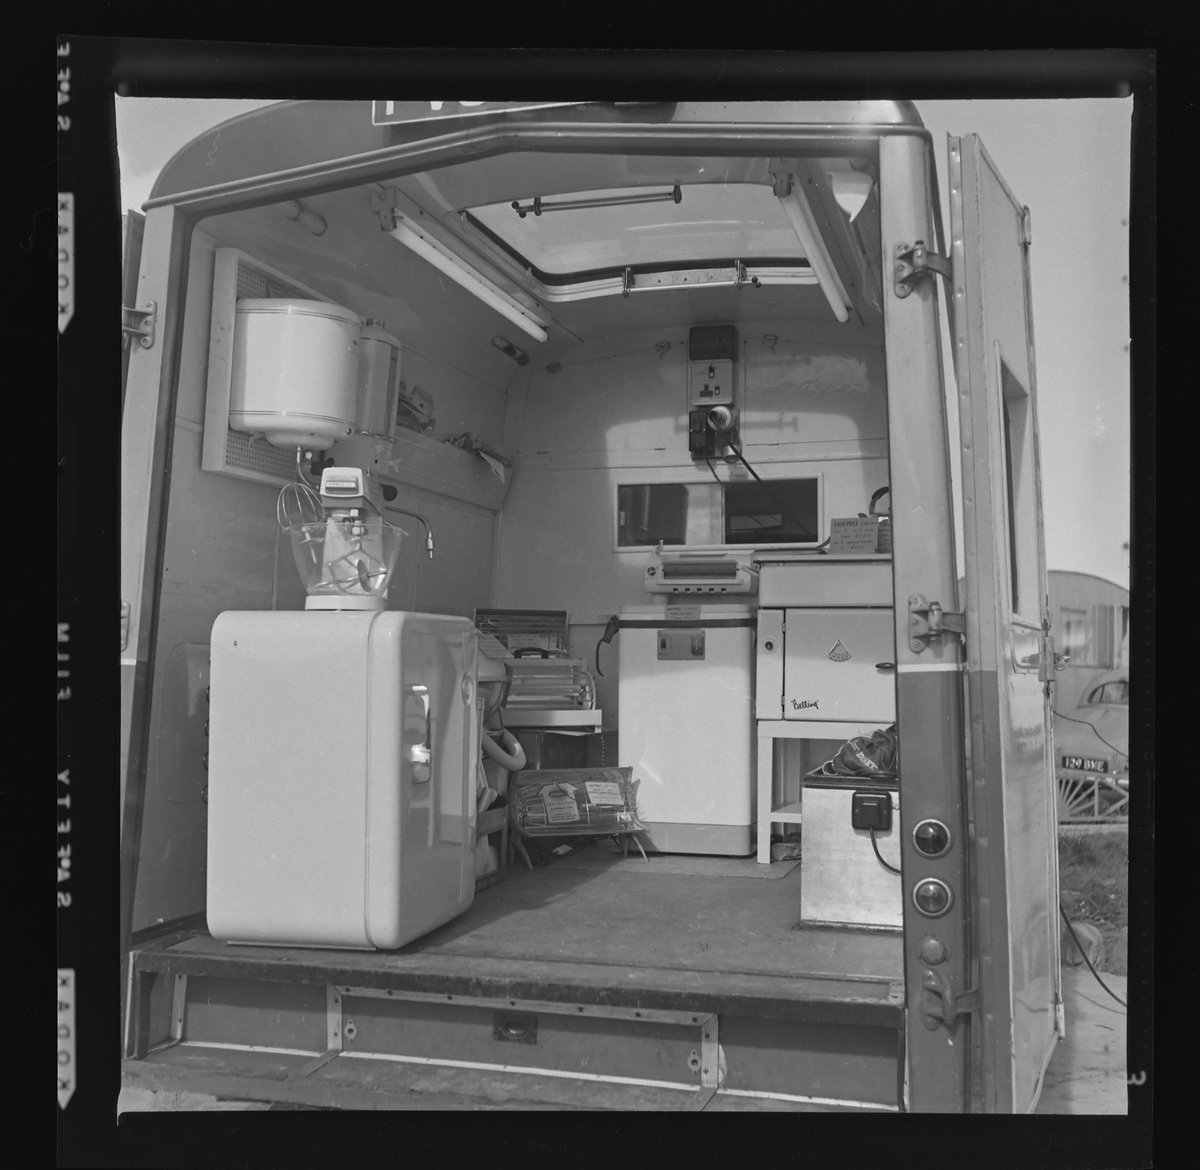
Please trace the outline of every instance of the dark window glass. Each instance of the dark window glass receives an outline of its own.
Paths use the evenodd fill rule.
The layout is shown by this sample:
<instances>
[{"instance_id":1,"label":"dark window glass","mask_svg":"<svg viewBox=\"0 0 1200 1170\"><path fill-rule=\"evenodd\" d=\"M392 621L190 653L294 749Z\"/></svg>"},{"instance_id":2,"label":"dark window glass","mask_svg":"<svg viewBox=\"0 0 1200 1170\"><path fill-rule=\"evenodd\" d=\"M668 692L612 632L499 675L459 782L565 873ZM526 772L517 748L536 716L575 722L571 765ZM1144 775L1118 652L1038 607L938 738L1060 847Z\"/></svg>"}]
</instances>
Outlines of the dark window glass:
<instances>
[{"instance_id":1,"label":"dark window glass","mask_svg":"<svg viewBox=\"0 0 1200 1170\"><path fill-rule=\"evenodd\" d=\"M617 486L618 521L618 547L623 547L655 544L679 545L685 542L687 526L687 486L683 484L631 484Z\"/></svg>"},{"instance_id":2,"label":"dark window glass","mask_svg":"<svg viewBox=\"0 0 1200 1170\"><path fill-rule=\"evenodd\" d=\"M731 544L801 543L819 541L817 479L767 481L765 485L757 482L727 483L724 489L724 543Z\"/></svg>"}]
</instances>

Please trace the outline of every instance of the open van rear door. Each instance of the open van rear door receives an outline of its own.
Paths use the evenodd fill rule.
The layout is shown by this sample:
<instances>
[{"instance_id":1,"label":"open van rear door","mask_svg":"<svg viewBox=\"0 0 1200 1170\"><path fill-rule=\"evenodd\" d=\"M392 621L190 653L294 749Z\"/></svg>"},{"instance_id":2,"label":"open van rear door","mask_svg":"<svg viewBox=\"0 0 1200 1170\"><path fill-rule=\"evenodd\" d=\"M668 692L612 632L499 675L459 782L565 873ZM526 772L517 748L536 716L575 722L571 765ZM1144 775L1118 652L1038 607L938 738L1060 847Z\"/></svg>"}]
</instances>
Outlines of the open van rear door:
<instances>
[{"instance_id":1,"label":"open van rear door","mask_svg":"<svg viewBox=\"0 0 1200 1170\"><path fill-rule=\"evenodd\" d=\"M981 1008L976 1031L977 1086L986 1112L1027 1112L1036 1105L1045 1069L1063 1026L1059 956L1057 834L1049 688L1053 674L1041 517L1041 489L1029 277L1029 215L1012 194L976 136L949 137L949 157L955 345L961 435L966 572L964 601L970 737L973 906L972 946Z\"/></svg>"}]
</instances>

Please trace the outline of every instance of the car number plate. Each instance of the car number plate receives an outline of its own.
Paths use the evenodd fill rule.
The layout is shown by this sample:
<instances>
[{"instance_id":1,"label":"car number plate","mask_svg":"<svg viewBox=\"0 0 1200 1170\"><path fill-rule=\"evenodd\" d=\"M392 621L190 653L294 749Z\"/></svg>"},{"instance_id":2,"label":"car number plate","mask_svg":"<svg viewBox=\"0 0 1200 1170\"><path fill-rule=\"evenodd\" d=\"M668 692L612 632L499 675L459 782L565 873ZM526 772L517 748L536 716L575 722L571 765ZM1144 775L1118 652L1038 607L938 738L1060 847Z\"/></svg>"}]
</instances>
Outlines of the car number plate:
<instances>
[{"instance_id":1,"label":"car number plate","mask_svg":"<svg viewBox=\"0 0 1200 1170\"><path fill-rule=\"evenodd\" d=\"M1101 759L1069 755L1064 755L1062 759L1062 766L1066 768L1096 772L1106 772L1108 768L1108 761Z\"/></svg>"}]
</instances>

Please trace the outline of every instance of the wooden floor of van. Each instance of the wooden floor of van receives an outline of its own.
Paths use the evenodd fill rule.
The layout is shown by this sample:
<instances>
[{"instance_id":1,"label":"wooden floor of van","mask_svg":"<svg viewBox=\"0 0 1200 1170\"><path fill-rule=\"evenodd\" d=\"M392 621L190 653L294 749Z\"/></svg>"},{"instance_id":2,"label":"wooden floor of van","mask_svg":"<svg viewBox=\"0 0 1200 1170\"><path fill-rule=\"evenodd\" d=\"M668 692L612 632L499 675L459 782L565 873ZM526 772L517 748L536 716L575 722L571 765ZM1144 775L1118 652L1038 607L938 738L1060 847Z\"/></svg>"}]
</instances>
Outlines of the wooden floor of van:
<instances>
[{"instance_id":1,"label":"wooden floor of van","mask_svg":"<svg viewBox=\"0 0 1200 1170\"><path fill-rule=\"evenodd\" d=\"M519 858L461 917L396 952L365 952L224 944L195 929L144 942L132 953L124 1083L129 1086L341 1108L853 1109L898 1110L902 1100L904 998L900 933L800 926L799 864L713 857L627 856L608 842L585 844L530 871Z\"/></svg>"}]
</instances>

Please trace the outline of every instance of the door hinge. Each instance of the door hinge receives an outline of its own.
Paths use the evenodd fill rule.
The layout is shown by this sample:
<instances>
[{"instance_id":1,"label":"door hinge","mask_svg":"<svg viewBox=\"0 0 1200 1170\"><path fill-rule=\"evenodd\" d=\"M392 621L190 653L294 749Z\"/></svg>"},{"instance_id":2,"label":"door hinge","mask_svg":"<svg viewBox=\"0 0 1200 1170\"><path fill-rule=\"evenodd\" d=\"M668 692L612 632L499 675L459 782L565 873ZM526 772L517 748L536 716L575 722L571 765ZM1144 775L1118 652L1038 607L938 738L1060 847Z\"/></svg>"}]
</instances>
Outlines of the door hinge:
<instances>
[{"instance_id":1,"label":"door hinge","mask_svg":"<svg viewBox=\"0 0 1200 1170\"><path fill-rule=\"evenodd\" d=\"M919 278L937 273L949 279L952 273L951 264L948 258L928 250L924 241L918 240L912 245L901 243L896 245L894 265L894 291L899 298L907 297L912 291Z\"/></svg>"},{"instance_id":2,"label":"door hinge","mask_svg":"<svg viewBox=\"0 0 1200 1170\"><path fill-rule=\"evenodd\" d=\"M120 606L120 649L123 654L128 646L130 623L131 608L129 603L121 601Z\"/></svg>"},{"instance_id":3,"label":"door hinge","mask_svg":"<svg viewBox=\"0 0 1200 1170\"><path fill-rule=\"evenodd\" d=\"M935 1030L940 1023L953 1024L959 1016L978 1012L980 1008L980 996L978 988L956 993L949 977L934 969L925 969L922 978L922 1009L925 1026L928 1030Z\"/></svg>"},{"instance_id":4,"label":"door hinge","mask_svg":"<svg viewBox=\"0 0 1200 1170\"><path fill-rule=\"evenodd\" d=\"M909 597L909 646L914 653L920 653L932 642L936 641L940 644L943 633L953 633L961 636L965 634L965 613L945 611L938 601L929 602L921 594Z\"/></svg>"},{"instance_id":5,"label":"door hinge","mask_svg":"<svg viewBox=\"0 0 1200 1170\"><path fill-rule=\"evenodd\" d=\"M1031 215L1030 210L1028 206L1022 206L1022 219L1021 226L1023 247L1027 249L1031 246L1032 240Z\"/></svg>"},{"instance_id":6,"label":"door hinge","mask_svg":"<svg viewBox=\"0 0 1200 1170\"><path fill-rule=\"evenodd\" d=\"M154 346L157 305L155 301L148 301L140 310L127 306L122 306L122 325L123 341L131 341L135 337L139 339L140 346L146 350Z\"/></svg>"}]
</instances>

